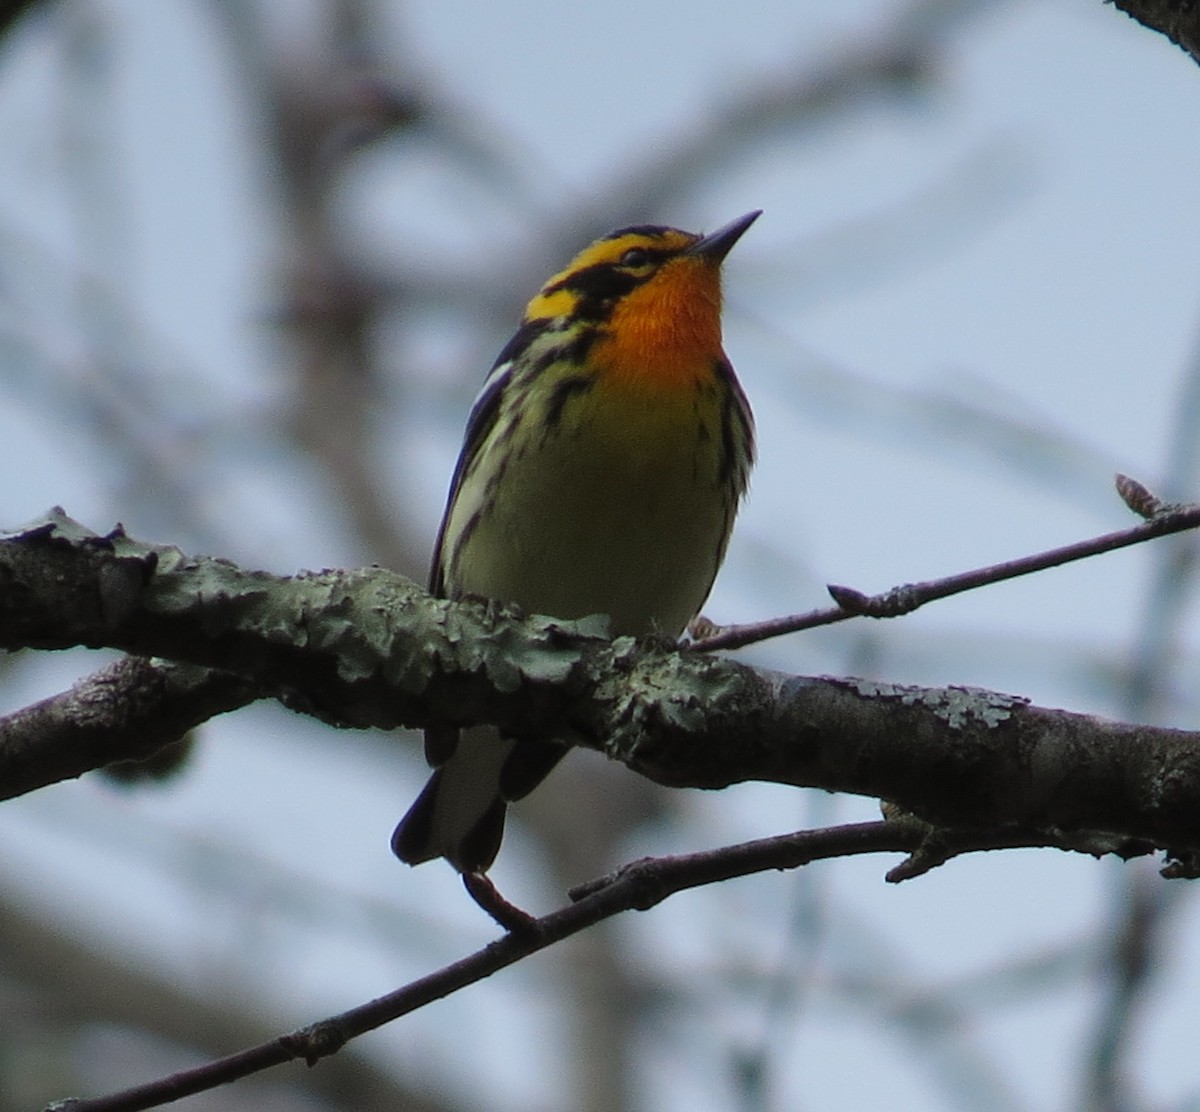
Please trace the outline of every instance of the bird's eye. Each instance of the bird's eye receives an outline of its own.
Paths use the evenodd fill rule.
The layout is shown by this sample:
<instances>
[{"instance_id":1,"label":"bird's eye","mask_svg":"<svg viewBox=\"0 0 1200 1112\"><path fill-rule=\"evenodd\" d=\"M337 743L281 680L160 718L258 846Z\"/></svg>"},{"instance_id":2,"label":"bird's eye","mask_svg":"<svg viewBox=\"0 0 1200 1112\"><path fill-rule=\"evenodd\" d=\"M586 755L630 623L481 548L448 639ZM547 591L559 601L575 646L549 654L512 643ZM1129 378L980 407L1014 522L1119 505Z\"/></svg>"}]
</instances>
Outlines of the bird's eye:
<instances>
[{"instance_id":1,"label":"bird's eye","mask_svg":"<svg viewBox=\"0 0 1200 1112\"><path fill-rule=\"evenodd\" d=\"M649 253L645 250L641 248L631 248L624 253L621 257L620 262L622 266L634 268L641 267L651 262Z\"/></svg>"}]
</instances>

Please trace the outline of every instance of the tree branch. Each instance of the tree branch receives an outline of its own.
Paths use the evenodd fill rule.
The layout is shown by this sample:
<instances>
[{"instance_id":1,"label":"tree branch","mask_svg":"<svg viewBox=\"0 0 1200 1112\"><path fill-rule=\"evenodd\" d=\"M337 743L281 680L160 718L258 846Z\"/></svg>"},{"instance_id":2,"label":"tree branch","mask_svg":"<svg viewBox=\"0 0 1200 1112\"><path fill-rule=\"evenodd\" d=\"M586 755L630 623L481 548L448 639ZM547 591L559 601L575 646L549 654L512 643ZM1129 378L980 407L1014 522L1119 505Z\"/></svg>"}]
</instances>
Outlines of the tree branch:
<instances>
[{"instance_id":1,"label":"tree branch","mask_svg":"<svg viewBox=\"0 0 1200 1112\"><path fill-rule=\"evenodd\" d=\"M1161 32L1172 42L1186 51L1195 61L1200 62L1200 6L1192 0L1111 0L1116 7L1151 30Z\"/></svg>"},{"instance_id":2,"label":"tree branch","mask_svg":"<svg viewBox=\"0 0 1200 1112\"><path fill-rule=\"evenodd\" d=\"M256 698L254 686L232 673L140 657L126 657L74 685L71 689L0 719L0 799L9 798L121 761L141 761L176 741L190 729L217 714L240 707Z\"/></svg>"},{"instance_id":3,"label":"tree branch","mask_svg":"<svg viewBox=\"0 0 1200 1112\"><path fill-rule=\"evenodd\" d=\"M657 782L671 786L717 788L752 779L880 797L941 826L973 829L1012 826L1050 831L1100 831L1165 847L1177 860L1173 875L1191 875L1200 859L1200 738L1195 733L1113 722L1029 705L1025 699L964 687L922 688L851 678L807 678L772 672L691 651L604 637L599 618L568 624L479 600L436 600L408 580L379 568L277 577L135 541L118 531L101 538L59 513L0 541L0 647L106 646L234 673L251 686L221 693L225 701L262 693L339 725L388 727L492 722L514 736L554 736L597 749ZM4 753L15 782L48 782L50 775L22 767L25 753Z\"/></svg>"}]
</instances>

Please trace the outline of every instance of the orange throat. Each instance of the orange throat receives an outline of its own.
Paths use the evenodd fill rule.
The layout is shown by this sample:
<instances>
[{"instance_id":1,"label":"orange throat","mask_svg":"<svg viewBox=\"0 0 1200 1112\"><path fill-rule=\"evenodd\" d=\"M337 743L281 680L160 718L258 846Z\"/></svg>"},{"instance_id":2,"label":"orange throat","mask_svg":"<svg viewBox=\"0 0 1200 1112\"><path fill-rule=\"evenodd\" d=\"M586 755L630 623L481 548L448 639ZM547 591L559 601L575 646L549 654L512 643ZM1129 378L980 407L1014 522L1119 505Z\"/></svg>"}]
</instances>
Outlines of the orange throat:
<instances>
[{"instance_id":1,"label":"orange throat","mask_svg":"<svg viewBox=\"0 0 1200 1112\"><path fill-rule=\"evenodd\" d=\"M710 373L713 362L722 357L720 315L721 311L720 271L699 259L679 258L619 301L603 335L592 354L604 371L604 378L614 386L646 391L669 390L689 386Z\"/></svg>"}]
</instances>

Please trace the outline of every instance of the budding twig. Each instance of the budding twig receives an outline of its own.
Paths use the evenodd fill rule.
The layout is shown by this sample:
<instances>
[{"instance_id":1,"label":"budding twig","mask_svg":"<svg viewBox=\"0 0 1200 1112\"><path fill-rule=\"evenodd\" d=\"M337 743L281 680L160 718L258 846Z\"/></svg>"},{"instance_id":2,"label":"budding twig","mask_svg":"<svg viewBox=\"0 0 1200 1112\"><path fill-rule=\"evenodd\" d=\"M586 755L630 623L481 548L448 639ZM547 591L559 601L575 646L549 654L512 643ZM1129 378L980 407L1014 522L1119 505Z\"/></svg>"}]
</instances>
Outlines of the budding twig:
<instances>
[{"instance_id":1,"label":"budding twig","mask_svg":"<svg viewBox=\"0 0 1200 1112\"><path fill-rule=\"evenodd\" d=\"M847 586L833 584L826 587L838 606L751 623L719 627L708 624L704 634L689 645L695 651L731 650L786 634L860 617L889 618L907 614L929 602L1176 533L1200 527L1200 504L1180 505L1164 503L1138 481L1118 474L1115 481L1118 494L1130 509L1145 519L1141 524L1039 553L934 580L900 585L872 596Z\"/></svg>"}]
</instances>

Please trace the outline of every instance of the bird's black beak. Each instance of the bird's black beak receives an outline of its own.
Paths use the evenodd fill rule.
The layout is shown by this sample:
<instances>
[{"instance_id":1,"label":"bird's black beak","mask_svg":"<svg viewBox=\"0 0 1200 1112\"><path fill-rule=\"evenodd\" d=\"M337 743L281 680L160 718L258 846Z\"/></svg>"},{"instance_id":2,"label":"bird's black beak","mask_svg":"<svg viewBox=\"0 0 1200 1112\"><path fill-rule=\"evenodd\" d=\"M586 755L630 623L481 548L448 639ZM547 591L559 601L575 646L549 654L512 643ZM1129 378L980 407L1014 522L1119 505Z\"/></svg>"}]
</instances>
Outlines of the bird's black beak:
<instances>
[{"instance_id":1,"label":"bird's black beak","mask_svg":"<svg viewBox=\"0 0 1200 1112\"><path fill-rule=\"evenodd\" d=\"M699 256L714 265L720 264L735 244L756 219L761 215L761 210L755 210L727 224L718 230L704 237L683 252L684 255Z\"/></svg>"}]
</instances>

